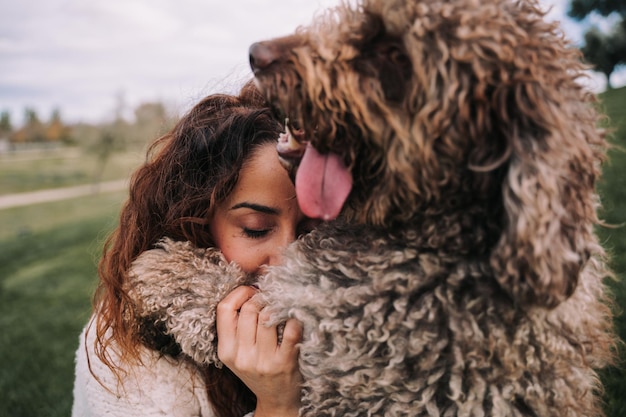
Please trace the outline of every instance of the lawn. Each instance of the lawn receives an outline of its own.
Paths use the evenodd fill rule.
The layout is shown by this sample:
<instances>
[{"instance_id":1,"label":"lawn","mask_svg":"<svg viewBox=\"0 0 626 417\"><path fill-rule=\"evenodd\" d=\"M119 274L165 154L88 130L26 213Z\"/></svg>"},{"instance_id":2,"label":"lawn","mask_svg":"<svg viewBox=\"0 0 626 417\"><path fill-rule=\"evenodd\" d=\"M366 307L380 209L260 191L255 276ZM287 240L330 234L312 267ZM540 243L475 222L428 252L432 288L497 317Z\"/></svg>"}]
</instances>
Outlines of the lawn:
<instances>
[{"instance_id":1,"label":"lawn","mask_svg":"<svg viewBox=\"0 0 626 417\"><path fill-rule=\"evenodd\" d=\"M0 372L0 417L68 416L72 407L73 361L80 331L89 315L92 294L96 283L96 265L104 238L114 225L124 193L108 194L0 211L0 341L2 368ZM602 242L612 255L612 266L618 279L609 283L619 306L626 306L626 225L626 153L614 148L604 169L604 177L599 188L604 208L600 215L611 227L598 227ZM36 174L0 164L0 177L3 181L0 194L10 190L39 189L44 177L65 178L54 185L67 185L81 182L78 168L69 168L67 158L63 164L48 160L46 174ZM602 376L606 386L607 417L626 417L626 373L621 365L603 372ZM612 139L614 144L626 148L626 87L606 93L602 98L612 122L619 129ZM626 339L626 315L620 311L616 318L616 326L622 338ZM4 183L4 174L14 169L16 184ZM34 168L30 161L22 164L22 170ZM89 173L89 163L79 170ZM61 168L58 177L54 176L55 167ZM22 180L30 185L19 185Z\"/></svg>"},{"instance_id":2,"label":"lawn","mask_svg":"<svg viewBox=\"0 0 626 417\"><path fill-rule=\"evenodd\" d=\"M626 341L626 314L624 310L626 306L626 150L626 87L604 93L601 97L604 108L615 131L612 137L612 142L616 147L609 152L609 161L604 167L603 172L604 176L600 184L599 190L604 208L601 212L601 218L607 223L609 227L599 227L598 232L603 244L611 256L611 265L616 274L617 280L608 282L617 300L615 326L622 340ZM621 417L626 416L626 349L622 347L621 362L618 366L609 369L602 374L606 386L609 417Z\"/></svg>"},{"instance_id":3,"label":"lawn","mask_svg":"<svg viewBox=\"0 0 626 417\"><path fill-rule=\"evenodd\" d=\"M15 417L45 416L50 417L69 417L72 402L73 360L80 330L87 320L90 310L91 298L96 282L96 264L104 237L115 223L123 195L119 193L38 205L12 210L0 210L0 224L13 226L13 232L3 228L0 240L0 354L3 369L0 373L0 416ZM27 223L27 218L34 219L33 225Z\"/></svg>"},{"instance_id":4,"label":"lawn","mask_svg":"<svg viewBox=\"0 0 626 417\"><path fill-rule=\"evenodd\" d=\"M97 176L103 181L126 178L142 160L143 156L140 151L114 154L104 165L101 175L100 170L101 166L94 154L82 151L77 148L68 148L44 153L27 153L15 155L0 155L0 195L77 185L88 184L95 181Z\"/></svg>"}]
</instances>

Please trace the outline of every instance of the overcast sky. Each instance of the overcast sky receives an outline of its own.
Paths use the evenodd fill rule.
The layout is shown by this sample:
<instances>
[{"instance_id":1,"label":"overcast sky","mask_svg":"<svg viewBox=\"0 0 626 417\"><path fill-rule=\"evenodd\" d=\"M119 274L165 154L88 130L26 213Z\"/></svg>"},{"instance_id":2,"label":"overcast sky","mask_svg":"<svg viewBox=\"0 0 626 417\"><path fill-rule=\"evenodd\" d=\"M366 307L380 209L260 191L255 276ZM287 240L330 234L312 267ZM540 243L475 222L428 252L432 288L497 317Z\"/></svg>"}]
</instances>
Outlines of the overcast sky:
<instances>
[{"instance_id":1,"label":"overcast sky","mask_svg":"<svg viewBox=\"0 0 626 417\"><path fill-rule=\"evenodd\" d=\"M202 97L216 91L231 91L250 75L247 54L248 46L255 41L290 33L296 26L308 23L316 11L336 3L340 0L60 0L0 0L0 110L9 110L14 124L21 123L25 107L35 108L42 120L48 120L53 109L58 107L66 122L97 122L110 120L121 99L129 111L142 102L161 101L177 112L184 112ZM560 21L566 35L578 43L585 29L565 16L569 0L541 0L546 7L554 6L548 18ZM615 85L626 84L626 71L621 71L613 80ZM596 91L605 87L601 76L594 83Z\"/></svg>"}]
</instances>

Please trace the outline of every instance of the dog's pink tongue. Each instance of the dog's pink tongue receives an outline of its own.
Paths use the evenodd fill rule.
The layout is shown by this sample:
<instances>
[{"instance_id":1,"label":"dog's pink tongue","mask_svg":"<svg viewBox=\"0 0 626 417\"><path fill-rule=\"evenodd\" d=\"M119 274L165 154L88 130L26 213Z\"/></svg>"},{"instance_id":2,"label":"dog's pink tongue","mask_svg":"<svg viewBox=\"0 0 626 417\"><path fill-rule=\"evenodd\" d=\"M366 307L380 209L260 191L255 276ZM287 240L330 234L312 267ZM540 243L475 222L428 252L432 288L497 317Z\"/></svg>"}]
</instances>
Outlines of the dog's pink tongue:
<instances>
[{"instance_id":1,"label":"dog's pink tongue","mask_svg":"<svg viewBox=\"0 0 626 417\"><path fill-rule=\"evenodd\" d=\"M296 175L296 193L301 210L306 215L312 218L319 218L325 220L331 220L337 217L352 188L352 176L339 156L331 153L324 155L320 154L314 147L308 144L302 159Z\"/></svg>"}]
</instances>

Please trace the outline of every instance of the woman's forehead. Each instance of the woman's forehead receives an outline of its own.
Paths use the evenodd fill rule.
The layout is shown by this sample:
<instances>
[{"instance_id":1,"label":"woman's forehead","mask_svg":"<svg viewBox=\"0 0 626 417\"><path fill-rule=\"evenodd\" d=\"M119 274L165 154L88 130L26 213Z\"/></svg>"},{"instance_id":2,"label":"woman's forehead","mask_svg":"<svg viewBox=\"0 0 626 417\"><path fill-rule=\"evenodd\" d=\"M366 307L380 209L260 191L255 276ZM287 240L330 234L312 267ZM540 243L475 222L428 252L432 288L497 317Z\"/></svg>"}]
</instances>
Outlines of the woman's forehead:
<instances>
[{"instance_id":1,"label":"woman's forehead","mask_svg":"<svg viewBox=\"0 0 626 417\"><path fill-rule=\"evenodd\" d=\"M295 188L289 177L287 172L280 163L275 147L275 143L270 142L255 149L242 167L237 184L232 194L233 199L246 199L253 198L262 202L294 200L295 194Z\"/></svg>"}]
</instances>

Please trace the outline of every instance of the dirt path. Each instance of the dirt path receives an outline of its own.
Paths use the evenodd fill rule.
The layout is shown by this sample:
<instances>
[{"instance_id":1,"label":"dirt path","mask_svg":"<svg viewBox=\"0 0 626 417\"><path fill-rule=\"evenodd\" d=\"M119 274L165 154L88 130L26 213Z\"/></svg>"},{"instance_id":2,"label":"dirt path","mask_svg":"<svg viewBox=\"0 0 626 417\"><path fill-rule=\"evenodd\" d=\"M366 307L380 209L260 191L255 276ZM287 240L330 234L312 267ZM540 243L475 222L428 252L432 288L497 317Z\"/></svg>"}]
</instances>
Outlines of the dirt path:
<instances>
[{"instance_id":1,"label":"dirt path","mask_svg":"<svg viewBox=\"0 0 626 417\"><path fill-rule=\"evenodd\" d=\"M0 210L15 207L24 206L41 203L69 199L99 193L105 193L125 190L128 186L128 179L115 181L103 182L97 186L92 184L70 187L43 190L39 191L4 195L0 195Z\"/></svg>"}]
</instances>

